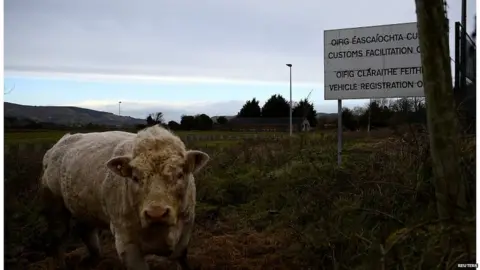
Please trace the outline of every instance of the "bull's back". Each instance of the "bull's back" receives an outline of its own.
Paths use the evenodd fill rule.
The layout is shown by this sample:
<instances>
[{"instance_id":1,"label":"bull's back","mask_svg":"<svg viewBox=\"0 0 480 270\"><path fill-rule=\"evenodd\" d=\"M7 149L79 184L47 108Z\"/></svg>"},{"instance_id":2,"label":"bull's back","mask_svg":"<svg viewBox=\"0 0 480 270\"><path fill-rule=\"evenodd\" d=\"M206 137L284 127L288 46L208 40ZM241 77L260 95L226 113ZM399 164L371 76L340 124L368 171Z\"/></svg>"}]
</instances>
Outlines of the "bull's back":
<instances>
[{"instance_id":1,"label":"bull's back","mask_svg":"<svg viewBox=\"0 0 480 270\"><path fill-rule=\"evenodd\" d=\"M113 153L118 146L124 144L134 137L135 134L117 131L112 132L106 132L79 134L74 134L62 141L63 138L47 152L44 164L44 184L48 186L50 190L62 197L67 208L74 216L82 219L99 220L103 220L107 218L102 210L101 203L101 188L108 172L106 162L111 158Z\"/></svg>"}]
</instances>

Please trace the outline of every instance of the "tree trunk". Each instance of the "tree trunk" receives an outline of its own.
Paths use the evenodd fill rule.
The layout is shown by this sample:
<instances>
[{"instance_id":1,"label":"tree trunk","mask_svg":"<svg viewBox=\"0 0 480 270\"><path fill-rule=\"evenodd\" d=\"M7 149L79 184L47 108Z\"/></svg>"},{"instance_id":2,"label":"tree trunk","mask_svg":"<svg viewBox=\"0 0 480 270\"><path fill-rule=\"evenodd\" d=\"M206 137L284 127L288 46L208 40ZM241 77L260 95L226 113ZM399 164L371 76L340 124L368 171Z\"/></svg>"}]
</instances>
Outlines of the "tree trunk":
<instances>
[{"instance_id":1,"label":"tree trunk","mask_svg":"<svg viewBox=\"0 0 480 270\"><path fill-rule=\"evenodd\" d=\"M466 184L459 167L458 126L455 110L449 53L448 32L444 8L442 0L415 0L423 71L424 89L427 108L427 120L430 139L431 154L437 203L437 210L440 218L452 218L459 217L466 208Z\"/></svg>"}]
</instances>

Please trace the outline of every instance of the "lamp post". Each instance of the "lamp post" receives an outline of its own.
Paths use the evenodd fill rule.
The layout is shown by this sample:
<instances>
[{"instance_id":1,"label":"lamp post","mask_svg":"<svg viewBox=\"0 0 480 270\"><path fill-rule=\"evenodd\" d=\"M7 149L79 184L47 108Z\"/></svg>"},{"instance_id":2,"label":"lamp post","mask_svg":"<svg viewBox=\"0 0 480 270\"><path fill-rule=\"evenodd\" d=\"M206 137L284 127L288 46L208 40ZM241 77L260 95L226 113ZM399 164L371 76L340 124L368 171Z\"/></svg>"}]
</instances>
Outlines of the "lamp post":
<instances>
[{"instance_id":1,"label":"lamp post","mask_svg":"<svg viewBox=\"0 0 480 270\"><path fill-rule=\"evenodd\" d=\"M120 117L120 111L121 101L119 101L118 104L118 114Z\"/></svg>"},{"instance_id":2,"label":"lamp post","mask_svg":"<svg viewBox=\"0 0 480 270\"><path fill-rule=\"evenodd\" d=\"M290 129L290 136L292 136L293 130L292 112L293 111L292 106L292 64L286 64L286 66L288 66L290 70L290 104L289 119L290 125L289 123Z\"/></svg>"}]
</instances>

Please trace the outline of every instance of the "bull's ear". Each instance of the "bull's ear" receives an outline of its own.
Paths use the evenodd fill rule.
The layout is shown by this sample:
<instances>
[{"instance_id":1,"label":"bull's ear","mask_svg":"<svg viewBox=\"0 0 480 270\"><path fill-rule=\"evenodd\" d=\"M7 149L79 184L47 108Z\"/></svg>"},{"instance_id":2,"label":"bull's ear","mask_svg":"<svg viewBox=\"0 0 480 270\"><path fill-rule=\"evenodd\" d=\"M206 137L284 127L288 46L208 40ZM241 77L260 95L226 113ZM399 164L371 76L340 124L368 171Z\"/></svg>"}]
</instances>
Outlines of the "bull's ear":
<instances>
[{"instance_id":1,"label":"bull's ear","mask_svg":"<svg viewBox=\"0 0 480 270\"><path fill-rule=\"evenodd\" d=\"M188 172L192 173L196 173L202 169L210 159L208 155L208 154L205 153L201 151L195 150L189 150L186 155L187 167Z\"/></svg>"},{"instance_id":2,"label":"bull's ear","mask_svg":"<svg viewBox=\"0 0 480 270\"><path fill-rule=\"evenodd\" d=\"M132 177L132 168L130 165L131 157L127 156L118 156L110 159L106 164L109 169L116 174L123 177Z\"/></svg>"}]
</instances>

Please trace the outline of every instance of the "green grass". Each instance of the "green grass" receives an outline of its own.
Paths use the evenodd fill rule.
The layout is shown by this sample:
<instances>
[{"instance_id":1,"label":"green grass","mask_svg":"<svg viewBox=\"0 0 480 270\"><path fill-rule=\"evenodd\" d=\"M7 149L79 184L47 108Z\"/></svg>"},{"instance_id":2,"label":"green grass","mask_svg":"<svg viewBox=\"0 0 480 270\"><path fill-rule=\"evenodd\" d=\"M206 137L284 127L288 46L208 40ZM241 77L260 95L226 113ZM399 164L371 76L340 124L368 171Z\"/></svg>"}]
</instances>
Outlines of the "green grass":
<instances>
[{"instance_id":1,"label":"green grass","mask_svg":"<svg viewBox=\"0 0 480 270\"><path fill-rule=\"evenodd\" d=\"M24 132L5 132L5 144L31 143L51 143L55 142L63 136L68 131L28 131ZM244 132L217 131L216 131L177 131L174 133L180 136L197 135L201 136L218 135L222 135L226 136L230 135L237 136L242 136L246 135L259 134L259 136L270 136L274 133L266 133ZM282 134L281 132L276 134Z\"/></svg>"},{"instance_id":2,"label":"green grass","mask_svg":"<svg viewBox=\"0 0 480 270\"><path fill-rule=\"evenodd\" d=\"M175 131L175 134L181 135L192 134L196 134L215 135L229 135L248 134L275 134L272 132L263 132L261 133L255 132L241 131L243 132L235 131L221 131L214 130L210 131ZM287 134L283 132L281 132L277 132L277 134Z\"/></svg>"},{"instance_id":3,"label":"green grass","mask_svg":"<svg viewBox=\"0 0 480 270\"><path fill-rule=\"evenodd\" d=\"M469 216L459 221L440 224L437 217L427 136L416 134L416 141L391 135L373 138L362 137L357 134L345 141L342 168L336 167L336 135L328 135L297 136L292 139L260 139L237 142L191 142L188 146L205 150L212 158L208 166L196 177L198 202L195 233L190 247L191 262L202 269L318 269L453 269L457 263L473 262L475 258L474 242L475 238L475 139L461 140L461 161L462 175L467 179L470 198ZM46 238L44 220L39 216L36 184L41 168L41 155L22 153L5 157L5 250L8 269L25 269L29 267L39 269L49 269L44 252ZM104 236L102 243L106 254L102 262L93 269L116 269L119 265L111 237ZM78 249L68 257L70 269L87 269L77 266L79 258L85 255L84 249ZM151 259L152 269L170 269L158 260ZM443 235L449 235L450 248L443 248L440 240ZM69 244L73 248L82 247L74 237Z\"/></svg>"},{"instance_id":4,"label":"green grass","mask_svg":"<svg viewBox=\"0 0 480 270\"><path fill-rule=\"evenodd\" d=\"M27 132L5 132L4 136L5 144L28 143L47 143L54 142L61 138L66 132L64 131L31 131Z\"/></svg>"},{"instance_id":5,"label":"green grass","mask_svg":"<svg viewBox=\"0 0 480 270\"><path fill-rule=\"evenodd\" d=\"M210 148L217 148L217 149L230 147L239 143L239 141L237 140L217 140L215 141L199 142L194 144L196 147L205 148L203 147Z\"/></svg>"}]
</instances>

